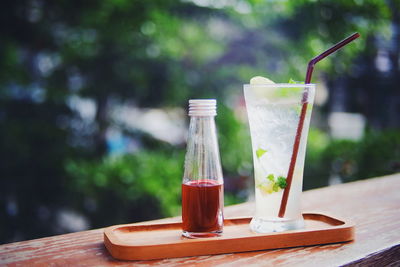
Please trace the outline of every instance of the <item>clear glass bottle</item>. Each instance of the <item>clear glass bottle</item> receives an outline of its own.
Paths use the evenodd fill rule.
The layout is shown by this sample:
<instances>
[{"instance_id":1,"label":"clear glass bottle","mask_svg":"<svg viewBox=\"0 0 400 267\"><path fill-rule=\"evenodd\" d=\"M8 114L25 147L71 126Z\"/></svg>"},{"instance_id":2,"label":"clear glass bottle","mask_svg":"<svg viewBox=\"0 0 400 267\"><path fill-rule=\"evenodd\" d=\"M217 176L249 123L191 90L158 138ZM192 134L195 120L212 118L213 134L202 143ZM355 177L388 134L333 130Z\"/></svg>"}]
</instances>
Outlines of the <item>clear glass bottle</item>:
<instances>
[{"instance_id":1,"label":"clear glass bottle","mask_svg":"<svg viewBox=\"0 0 400 267\"><path fill-rule=\"evenodd\" d=\"M185 167L182 185L182 224L183 236L191 238L220 236L223 230L223 179L214 117L216 116L216 99L194 99L189 101L189 111L190 121L185 162Z\"/></svg>"}]
</instances>

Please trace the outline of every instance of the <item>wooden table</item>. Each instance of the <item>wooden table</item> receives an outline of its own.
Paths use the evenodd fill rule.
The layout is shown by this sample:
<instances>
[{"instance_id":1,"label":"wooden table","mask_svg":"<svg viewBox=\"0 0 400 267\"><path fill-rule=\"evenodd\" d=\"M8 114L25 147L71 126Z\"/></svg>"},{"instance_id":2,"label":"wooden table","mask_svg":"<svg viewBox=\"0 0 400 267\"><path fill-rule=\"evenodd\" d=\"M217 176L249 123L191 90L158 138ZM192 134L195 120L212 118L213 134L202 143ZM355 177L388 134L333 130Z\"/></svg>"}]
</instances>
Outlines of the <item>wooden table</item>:
<instances>
[{"instance_id":1,"label":"wooden table","mask_svg":"<svg viewBox=\"0 0 400 267\"><path fill-rule=\"evenodd\" d=\"M400 266L400 172L399 174L307 191L303 195L303 210L331 214L350 219L356 223L356 241L346 243L261 251L209 256L204 256L148 261L137 261L131 262L114 260L105 249L103 242L103 230L100 229L2 245L0 247L0 265L47 266L129 266L136 265L141 266L150 265L173 266L177 265L188 266L194 265L211 266L247 266L298 265L317 266L360 265L377 265L382 266L389 263ZM249 202L225 208L225 217L251 216L253 211L254 203ZM156 222L179 221L181 218L167 218Z\"/></svg>"}]
</instances>

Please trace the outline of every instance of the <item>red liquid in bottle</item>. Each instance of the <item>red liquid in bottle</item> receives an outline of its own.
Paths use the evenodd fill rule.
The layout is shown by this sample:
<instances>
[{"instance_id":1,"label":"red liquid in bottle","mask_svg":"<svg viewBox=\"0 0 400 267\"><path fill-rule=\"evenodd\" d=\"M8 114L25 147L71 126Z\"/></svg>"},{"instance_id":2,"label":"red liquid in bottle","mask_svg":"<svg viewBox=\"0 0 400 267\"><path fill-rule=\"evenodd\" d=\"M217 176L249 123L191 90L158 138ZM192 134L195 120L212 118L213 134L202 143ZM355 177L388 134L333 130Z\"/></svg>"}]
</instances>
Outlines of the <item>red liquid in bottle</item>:
<instances>
[{"instance_id":1,"label":"red liquid in bottle","mask_svg":"<svg viewBox=\"0 0 400 267\"><path fill-rule=\"evenodd\" d=\"M195 237L199 237L216 236L222 233L223 225L223 184L218 184L218 181L208 180L199 180L195 181L191 181L182 185L182 220L183 222L182 227L184 232L188 232L184 236Z\"/></svg>"}]
</instances>

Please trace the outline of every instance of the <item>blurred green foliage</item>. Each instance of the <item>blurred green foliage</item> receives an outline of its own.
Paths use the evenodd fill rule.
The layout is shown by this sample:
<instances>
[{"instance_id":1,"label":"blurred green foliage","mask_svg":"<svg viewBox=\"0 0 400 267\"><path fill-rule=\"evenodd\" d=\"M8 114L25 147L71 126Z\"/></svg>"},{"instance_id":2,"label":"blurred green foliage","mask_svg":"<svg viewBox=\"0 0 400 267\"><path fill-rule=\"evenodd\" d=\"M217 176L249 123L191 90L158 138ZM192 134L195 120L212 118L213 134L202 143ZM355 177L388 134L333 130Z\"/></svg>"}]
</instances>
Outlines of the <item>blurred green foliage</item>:
<instances>
[{"instance_id":1,"label":"blurred green foliage","mask_svg":"<svg viewBox=\"0 0 400 267\"><path fill-rule=\"evenodd\" d=\"M91 220L95 227L106 226L105 222L117 223L125 220L136 221L174 215L180 212L180 196L183 160L183 151L156 152L148 151L141 151L134 154L119 156L105 156L99 161L69 161L66 166L68 172L72 178L69 183L69 188L85 199L92 201L92 210L88 209L87 213L92 216ZM109 218L105 220L101 209L109 209L107 213Z\"/></svg>"},{"instance_id":2,"label":"blurred green foliage","mask_svg":"<svg viewBox=\"0 0 400 267\"><path fill-rule=\"evenodd\" d=\"M332 165L331 170L334 174L339 175L346 182L380 176L400 171L400 135L398 131L388 130L380 132L370 131L359 141L335 140L330 143L322 155L322 160L326 166Z\"/></svg>"},{"instance_id":3,"label":"blurred green foliage","mask_svg":"<svg viewBox=\"0 0 400 267\"><path fill-rule=\"evenodd\" d=\"M400 171L400 135L398 130L374 131L368 131L361 140L357 141L335 139L331 139L324 133L316 129L310 129L309 141L308 143L304 176L304 188L307 189L317 188L323 186L327 186L329 182L328 178L332 175L339 177L345 182L382 176Z\"/></svg>"},{"instance_id":4,"label":"blurred green foliage","mask_svg":"<svg viewBox=\"0 0 400 267\"><path fill-rule=\"evenodd\" d=\"M375 59L390 43L394 48L399 47L393 28L399 24L399 2L370 0L202 1L153 0L77 1L22 0L4 2L0 11L0 209L0 243L50 235L72 230L60 228L60 212L70 209L88 220L89 228L144 220L180 214L180 185L182 177L185 141L173 145L159 140L140 129L128 129L110 115L116 106L130 105L139 108L158 108L185 107L189 98L218 98L217 122L221 157L226 184L225 205L246 200L251 181L252 165L250 139L241 109L241 87L254 75L265 75L277 82L285 82L290 78L302 80L308 60L329 46L355 31L359 31L363 38L320 63L314 75L316 82L322 82L332 88L344 77L351 97L347 104L350 111L363 113L368 119L369 130L361 141L332 140L328 134L313 127L310 131L304 182L305 189L327 185L332 175L337 175L348 181L399 172L399 134L396 104L396 87L399 83L398 51L392 48L388 50L391 71L377 72ZM139 146L130 153L119 155L109 154L107 150L107 130L116 128ZM92 114L83 114L74 105L76 99L86 100L94 106ZM322 119L330 109L330 101L322 109Z\"/></svg>"},{"instance_id":5,"label":"blurred green foliage","mask_svg":"<svg viewBox=\"0 0 400 267\"><path fill-rule=\"evenodd\" d=\"M231 177L238 174L249 175L252 169L252 156L251 145L247 125L245 125L237 119L231 109L222 104L218 104L218 115L216 118L216 123L218 128L221 159L225 175Z\"/></svg>"}]
</instances>

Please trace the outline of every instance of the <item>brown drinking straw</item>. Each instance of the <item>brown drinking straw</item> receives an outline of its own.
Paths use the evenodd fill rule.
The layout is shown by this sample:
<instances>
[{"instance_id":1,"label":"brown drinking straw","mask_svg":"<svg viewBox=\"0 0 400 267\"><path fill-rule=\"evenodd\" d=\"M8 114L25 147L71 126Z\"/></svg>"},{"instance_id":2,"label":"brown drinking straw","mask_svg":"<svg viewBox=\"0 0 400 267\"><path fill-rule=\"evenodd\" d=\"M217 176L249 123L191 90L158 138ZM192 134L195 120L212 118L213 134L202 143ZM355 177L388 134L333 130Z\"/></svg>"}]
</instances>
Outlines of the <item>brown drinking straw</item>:
<instances>
[{"instance_id":1,"label":"brown drinking straw","mask_svg":"<svg viewBox=\"0 0 400 267\"><path fill-rule=\"evenodd\" d=\"M307 103L308 94L307 90L303 92L302 103L302 107L299 121L296 134L289 168L286 181L287 185L284 190L281 202L278 216L282 218L285 214L287 203L292 181L293 177L294 169L296 164L299 146L305 118L308 102ZM310 83L315 64L329 55L338 50L359 37L360 37L360 33L355 33L350 36L335 45L309 61L305 81L305 85Z\"/></svg>"}]
</instances>

